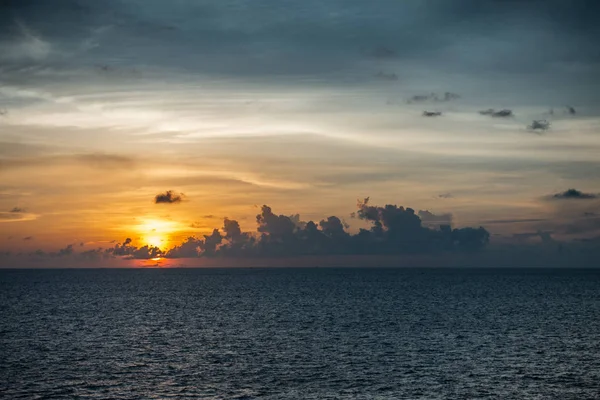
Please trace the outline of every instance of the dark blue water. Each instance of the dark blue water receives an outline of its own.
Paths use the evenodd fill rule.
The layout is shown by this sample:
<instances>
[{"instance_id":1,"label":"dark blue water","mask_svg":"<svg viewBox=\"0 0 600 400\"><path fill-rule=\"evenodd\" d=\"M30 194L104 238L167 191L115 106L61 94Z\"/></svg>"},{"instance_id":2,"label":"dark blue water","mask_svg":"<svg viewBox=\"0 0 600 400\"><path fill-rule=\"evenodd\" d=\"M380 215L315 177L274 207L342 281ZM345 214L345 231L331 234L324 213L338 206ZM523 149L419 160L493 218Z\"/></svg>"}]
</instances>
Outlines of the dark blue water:
<instances>
[{"instance_id":1,"label":"dark blue water","mask_svg":"<svg viewBox=\"0 0 600 400\"><path fill-rule=\"evenodd\" d=\"M8 399L60 398L137 399L149 398L256 399L435 399L450 398L597 399L600 395L600 270L336 269L256 269L154 270L58 270L0 271L0 397Z\"/></svg>"}]
</instances>

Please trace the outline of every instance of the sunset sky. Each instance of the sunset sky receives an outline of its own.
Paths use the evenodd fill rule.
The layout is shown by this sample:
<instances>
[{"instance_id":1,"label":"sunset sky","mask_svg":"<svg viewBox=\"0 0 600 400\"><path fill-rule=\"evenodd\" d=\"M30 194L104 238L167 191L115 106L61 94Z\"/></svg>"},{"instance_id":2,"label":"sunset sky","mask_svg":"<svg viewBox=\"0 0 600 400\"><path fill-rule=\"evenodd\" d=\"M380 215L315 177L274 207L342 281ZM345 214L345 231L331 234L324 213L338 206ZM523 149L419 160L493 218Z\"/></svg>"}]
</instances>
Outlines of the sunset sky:
<instances>
[{"instance_id":1,"label":"sunset sky","mask_svg":"<svg viewBox=\"0 0 600 400\"><path fill-rule=\"evenodd\" d=\"M134 0L0 0L0 250L13 252L56 251L72 243L78 250L111 247L129 237L138 246L149 244L166 250L190 236L207 235L227 217L238 221L244 231L256 231L256 216L265 203L277 214L299 214L304 221L339 216L353 233L367 224L350 216L358 199L369 197L372 205L394 204L451 216L453 227L484 226L491 234L491 244L518 241L541 230L564 242L600 237L600 29L597 2L458 0L361 1L357 0L250 1ZM156 196L170 191L181 200L156 202ZM534 129L536 120L550 122L549 129ZM424 112L442 112L439 116L424 116ZM507 117L497 113L501 110L513 111Z\"/></svg>"}]
</instances>

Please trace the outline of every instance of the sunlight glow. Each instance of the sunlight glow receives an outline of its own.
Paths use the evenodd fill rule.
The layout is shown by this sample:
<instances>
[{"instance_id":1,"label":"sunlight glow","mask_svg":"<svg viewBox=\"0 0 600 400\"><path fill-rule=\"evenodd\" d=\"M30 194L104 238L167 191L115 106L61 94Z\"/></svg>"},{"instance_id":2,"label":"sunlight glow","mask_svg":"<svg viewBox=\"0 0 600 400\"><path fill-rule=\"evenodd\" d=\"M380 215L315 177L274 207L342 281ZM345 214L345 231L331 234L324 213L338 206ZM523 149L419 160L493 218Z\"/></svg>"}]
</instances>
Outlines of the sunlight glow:
<instances>
[{"instance_id":1,"label":"sunlight glow","mask_svg":"<svg viewBox=\"0 0 600 400\"><path fill-rule=\"evenodd\" d=\"M151 236L147 236L143 237L143 242L148 245L158 247L162 249L165 244L168 240L166 240L164 236L158 235L155 235Z\"/></svg>"},{"instance_id":2,"label":"sunlight glow","mask_svg":"<svg viewBox=\"0 0 600 400\"><path fill-rule=\"evenodd\" d=\"M164 249L168 247L170 235L177 230L177 224L171 221L158 220L152 219L147 219L135 227L136 231L140 234L141 238L143 244L158 247L164 250Z\"/></svg>"}]
</instances>

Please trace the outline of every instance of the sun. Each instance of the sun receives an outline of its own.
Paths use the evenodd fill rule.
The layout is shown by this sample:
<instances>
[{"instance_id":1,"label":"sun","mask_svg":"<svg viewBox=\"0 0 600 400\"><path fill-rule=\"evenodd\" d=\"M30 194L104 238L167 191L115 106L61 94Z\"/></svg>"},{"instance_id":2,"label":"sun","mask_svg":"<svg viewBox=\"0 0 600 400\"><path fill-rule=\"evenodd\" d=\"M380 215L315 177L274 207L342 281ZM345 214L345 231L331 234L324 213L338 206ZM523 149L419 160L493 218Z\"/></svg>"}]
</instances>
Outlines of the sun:
<instances>
[{"instance_id":1,"label":"sun","mask_svg":"<svg viewBox=\"0 0 600 400\"><path fill-rule=\"evenodd\" d=\"M170 235L178 229L175 223L171 221L152 219L145 219L140 224L135 227L136 231L140 234L141 238L143 244L160 248L163 250L168 247Z\"/></svg>"},{"instance_id":2,"label":"sun","mask_svg":"<svg viewBox=\"0 0 600 400\"><path fill-rule=\"evenodd\" d=\"M165 238L163 236L157 235L153 235L155 236L147 236L143 237L143 240L145 244L152 246L161 248L164 246L165 242Z\"/></svg>"}]
</instances>

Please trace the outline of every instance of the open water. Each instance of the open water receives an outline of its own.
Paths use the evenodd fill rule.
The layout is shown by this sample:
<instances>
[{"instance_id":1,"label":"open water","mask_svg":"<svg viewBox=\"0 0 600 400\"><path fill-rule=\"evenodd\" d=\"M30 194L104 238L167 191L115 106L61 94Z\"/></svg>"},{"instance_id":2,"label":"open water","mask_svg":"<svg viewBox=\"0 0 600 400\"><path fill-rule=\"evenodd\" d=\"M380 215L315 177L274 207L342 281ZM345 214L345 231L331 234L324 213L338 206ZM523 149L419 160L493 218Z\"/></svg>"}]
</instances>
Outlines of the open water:
<instances>
[{"instance_id":1,"label":"open water","mask_svg":"<svg viewBox=\"0 0 600 400\"><path fill-rule=\"evenodd\" d=\"M0 398L8 399L366 399L600 399L600 270L518 269L279 269L0 270Z\"/></svg>"}]
</instances>

